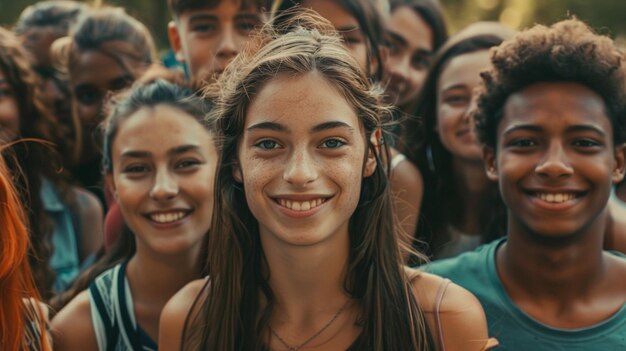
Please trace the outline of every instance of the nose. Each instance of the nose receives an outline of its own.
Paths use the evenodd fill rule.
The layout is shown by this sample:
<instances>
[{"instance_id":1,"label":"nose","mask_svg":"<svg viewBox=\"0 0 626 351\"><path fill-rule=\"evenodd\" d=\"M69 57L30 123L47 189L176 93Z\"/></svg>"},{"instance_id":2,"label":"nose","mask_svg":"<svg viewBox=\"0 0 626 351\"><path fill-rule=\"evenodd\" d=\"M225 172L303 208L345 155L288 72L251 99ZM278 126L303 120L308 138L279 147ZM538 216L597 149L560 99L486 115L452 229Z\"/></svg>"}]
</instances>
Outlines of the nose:
<instances>
[{"instance_id":1,"label":"nose","mask_svg":"<svg viewBox=\"0 0 626 351\"><path fill-rule=\"evenodd\" d=\"M477 103L478 97L477 93L474 93L470 102L464 112L462 117L464 122L468 124L473 127L475 115L477 111Z\"/></svg>"},{"instance_id":2,"label":"nose","mask_svg":"<svg viewBox=\"0 0 626 351\"><path fill-rule=\"evenodd\" d=\"M157 201L166 201L173 198L178 194L179 190L178 184L176 178L166 169L157 169L153 185L150 191L150 197Z\"/></svg>"},{"instance_id":3,"label":"nose","mask_svg":"<svg viewBox=\"0 0 626 351\"><path fill-rule=\"evenodd\" d=\"M316 180L318 176L318 173L314 161L307 151L303 149L301 150L294 150L290 156L289 160L287 161L285 169L283 173L283 179L289 183L297 187L304 187L308 184Z\"/></svg>"},{"instance_id":4,"label":"nose","mask_svg":"<svg viewBox=\"0 0 626 351\"><path fill-rule=\"evenodd\" d=\"M223 60L228 61L235 57L238 53L238 47L235 29L228 26L226 26L221 37L217 48L216 53L217 58Z\"/></svg>"},{"instance_id":5,"label":"nose","mask_svg":"<svg viewBox=\"0 0 626 351\"><path fill-rule=\"evenodd\" d=\"M390 78L397 81L405 81L408 79L410 70L410 57L402 57L400 58L396 58L392 59L390 58L388 66L389 66Z\"/></svg>"},{"instance_id":6,"label":"nose","mask_svg":"<svg viewBox=\"0 0 626 351\"><path fill-rule=\"evenodd\" d=\"M549 146L544 156L534 170L540 175L549 178L558 178L570 176L573 172L568 156L560 142L552 142Z\"/></svg>"}]
</instances>

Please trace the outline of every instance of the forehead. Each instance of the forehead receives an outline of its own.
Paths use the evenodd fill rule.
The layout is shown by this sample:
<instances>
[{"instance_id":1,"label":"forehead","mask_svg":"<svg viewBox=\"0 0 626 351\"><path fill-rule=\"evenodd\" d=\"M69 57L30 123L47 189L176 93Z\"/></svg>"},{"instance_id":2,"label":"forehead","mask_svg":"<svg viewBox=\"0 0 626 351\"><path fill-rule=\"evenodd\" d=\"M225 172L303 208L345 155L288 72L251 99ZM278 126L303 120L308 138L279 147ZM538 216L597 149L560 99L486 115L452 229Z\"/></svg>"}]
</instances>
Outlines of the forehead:
<instances>
[{"instance_id":1,"label":"forehead","mask_svg":"<svg viewBox=\"0 0 626 351\"><path fill-rule=\"evenodd\" d=\"M139 149L156 153L162 150L167 150L175 146L183 144L208 145L212 144L212 134L200 124L195 118L179 108L166 104L162 104L151 108L143 107L120 122L113 144L113 151L123 152L128 149Z\"/></svg>"},{"instance_id":2,"label":"forehead","mask_svg":"<svg viewBox=\"0 0 626 351\"><path fill-rule=\"evenodd\" d=\"M211 14L220 17L225 17L235 16L241 13L252 13L257 14L262 12L262 9L258 1L248 1L226 0L216 0L214 1L196 2L195 6L189 6L183 9L178 15L179 18L185 19L197 14Z\"/></svg>"},{"instance_id":3,"label":"forehead","mask_svg":"<svg viewBox=\"0 0 626 351\"><path fill-rule=\"evenodd\" d=\"M331 121L340 121L358 130L360 123L354 108L344 97L342 92L318 73L307 73L303 75L291 76L282 74L271 80L263 87L251 103L246 114L245 128L257 123L266 122L273 122L282 124L291 130L308 130L314 125Z\"/></svg>"},{"instance_id":4,"label":"forehead","mask_svg":"<svg viewBox=\"0 0 626 351\"><path fill-rule=\"evenodd\" d=\"M104 53L98 50L89 50L77 54L70 71L72 77L72 81L76 84L80 82L90 82L94 83L99 82L107 82L120 76L130 74L113 56Z\"/></svg>"},{"instance_id":5,"label":"forehead","mask_svg":"<svg viewBox=\"0 0 626 351\"><path fill-rule=\"evenodd\" d=\"M607 115L607 111L604 99L594 91L582 84L570 82L540 82L528 86L511 95L506 101L503 108L503 118L499 124L499 130L501 131L510 126L518 123L538 125L546 129L564 130L575 124L588 124L597 126L609 134L612 134L612 123Z\"/></svg>"},{"instance_id":6,"label":"forehead","mask_svg":"<svg viewBox=\"0 0 626 351\"><path fill-rule=\"evenodd\" d=\"M442 68L439 80L440 89L446 89L447 87L459 84L472 85L477 85L480 81L480 72L488 67L490 63L490 57L489 50L482 50L474 52L468 53L456 56L450 59Z\"/></svg>"},{"instance_id":7,"label":"forehead","mask_svg":"<svg viewBox=\"0 0 626 351\"><path fill-rule=\"evenodd\" d=\"M429 51L433 51L433 33L431 28L425 20L414 10L407 6L399 6L392 11L387 24L388 31L403 38L411 49L423 49Z\"/></svg>"},{"instance_id":8,"label":"forehead","mask_svg":"<svg viewBox=\"0 0 626 351\"><path fill-rule=\"evenodd\" d=\"M306 0L301 3L302 7L310 8L319 13L323 17L330 21L337 29L345 29L345 27L358 27L358 21L352 13L342 6L338 1L330 0Z\"/></svg>"}]
</instances>

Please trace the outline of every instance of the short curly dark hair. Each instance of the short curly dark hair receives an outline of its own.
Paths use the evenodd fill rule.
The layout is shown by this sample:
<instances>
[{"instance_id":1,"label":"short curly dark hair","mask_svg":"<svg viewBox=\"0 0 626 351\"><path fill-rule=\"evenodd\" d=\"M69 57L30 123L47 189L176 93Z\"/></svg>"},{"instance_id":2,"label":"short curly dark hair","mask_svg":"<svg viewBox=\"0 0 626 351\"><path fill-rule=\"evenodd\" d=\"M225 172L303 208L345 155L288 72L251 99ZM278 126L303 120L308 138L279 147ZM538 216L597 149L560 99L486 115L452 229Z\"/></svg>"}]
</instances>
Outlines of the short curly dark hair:
<instances>
[{"instance_id":1,"label":"short curly dark hair","mask_svg":"<svg viewBox=\"0 0 626 351\"><path fill-rule=\"evenodd\" d=\"M615 145L626 141L626 73L622 64L624 59L623 54L619 51L610 38L596 34L587 25L575 18L556 23L550 27L536 25L505 42L492 52L492 65L490 70L482 73L483 82L478 103L478 109L475 117L477 133L481 142L488 147L495 148L497 141L497 128L503 116L503 106L511 95L527 86L540 82L557 82L562 81L579 83L586 86L601 96L604 100L608 116L612 124Z\"/></svg>"}]
</instances>

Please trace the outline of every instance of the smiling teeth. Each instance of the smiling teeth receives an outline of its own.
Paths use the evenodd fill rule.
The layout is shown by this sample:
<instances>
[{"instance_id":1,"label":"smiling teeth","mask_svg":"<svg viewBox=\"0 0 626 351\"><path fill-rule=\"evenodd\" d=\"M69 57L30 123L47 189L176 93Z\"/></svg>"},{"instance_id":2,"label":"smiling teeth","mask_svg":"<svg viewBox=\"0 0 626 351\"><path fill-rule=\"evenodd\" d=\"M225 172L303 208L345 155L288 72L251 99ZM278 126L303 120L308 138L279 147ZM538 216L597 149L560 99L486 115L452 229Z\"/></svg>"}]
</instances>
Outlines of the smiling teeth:
<instances>
[{"instance_id":1,"label":"smiling teeth","mask_svg":"<svg viewBox=\"0 0 626 351\"><path fill-rule=\"evenodd\" d=\"M576 195L572 193L560 193L554 194L538 193L536 196L540 198L542 200L546 202L553 203L562 203L573 199L577 196Z\"/></svg>"},{"instance_id":2,"label":"smiling teeth","mask_svg":"<svg viewBox=\"0 0 626 351\"><path fill-rule=\"evenodd\" d=\"M174 212L166 213L154 214L150 215L150 219L156 222L161 223L168 223L175 222L185 217L186 213L181 211L179 212Z\"/></svg>"},{"instance_id":3,"label":"smiling teeth","mask_svg":"<svg viewBox=\"0 0 626 351\"><path fill-rule=\"evenodd\" d=\"M294 211L307 211L311 209L315 208L319 206L325 202L325 199L320 198L308 201L295 201L283 199L277 199L279 204L284 207Z\"/></svg>"}]
</instances>

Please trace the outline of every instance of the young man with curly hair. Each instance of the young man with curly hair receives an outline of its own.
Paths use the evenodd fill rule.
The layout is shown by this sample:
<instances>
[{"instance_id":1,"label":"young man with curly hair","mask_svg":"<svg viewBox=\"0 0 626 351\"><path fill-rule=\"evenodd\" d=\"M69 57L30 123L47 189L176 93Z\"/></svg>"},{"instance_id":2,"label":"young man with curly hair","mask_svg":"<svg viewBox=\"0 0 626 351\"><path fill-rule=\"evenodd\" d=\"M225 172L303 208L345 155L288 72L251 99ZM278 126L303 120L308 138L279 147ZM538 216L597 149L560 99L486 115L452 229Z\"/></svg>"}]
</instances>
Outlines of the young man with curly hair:
<instances>
[{"instance_id":1,"label":"young man with curly hair","mask_svg":"<svg viewBox=\"0 0 626 351\"><path fill-rule=\"evenodd\" d=\"M451 279L476 295L485 309L491 334L499 340L503 348L519 350L613 350L626 349L626 258L603 250L607 203L613 186L624 178L626 154L624 120L626 113L625 76L622 57L610 39L595 34L582 22L571 18L549 27L535 26L504 43L492 53L492 68L483 74L484 85L478 104L476 127L484 148L487 176L497 182L508 212L507 237L455 258L431 264L426 270Z\"/></svg>"}]
</instances>

